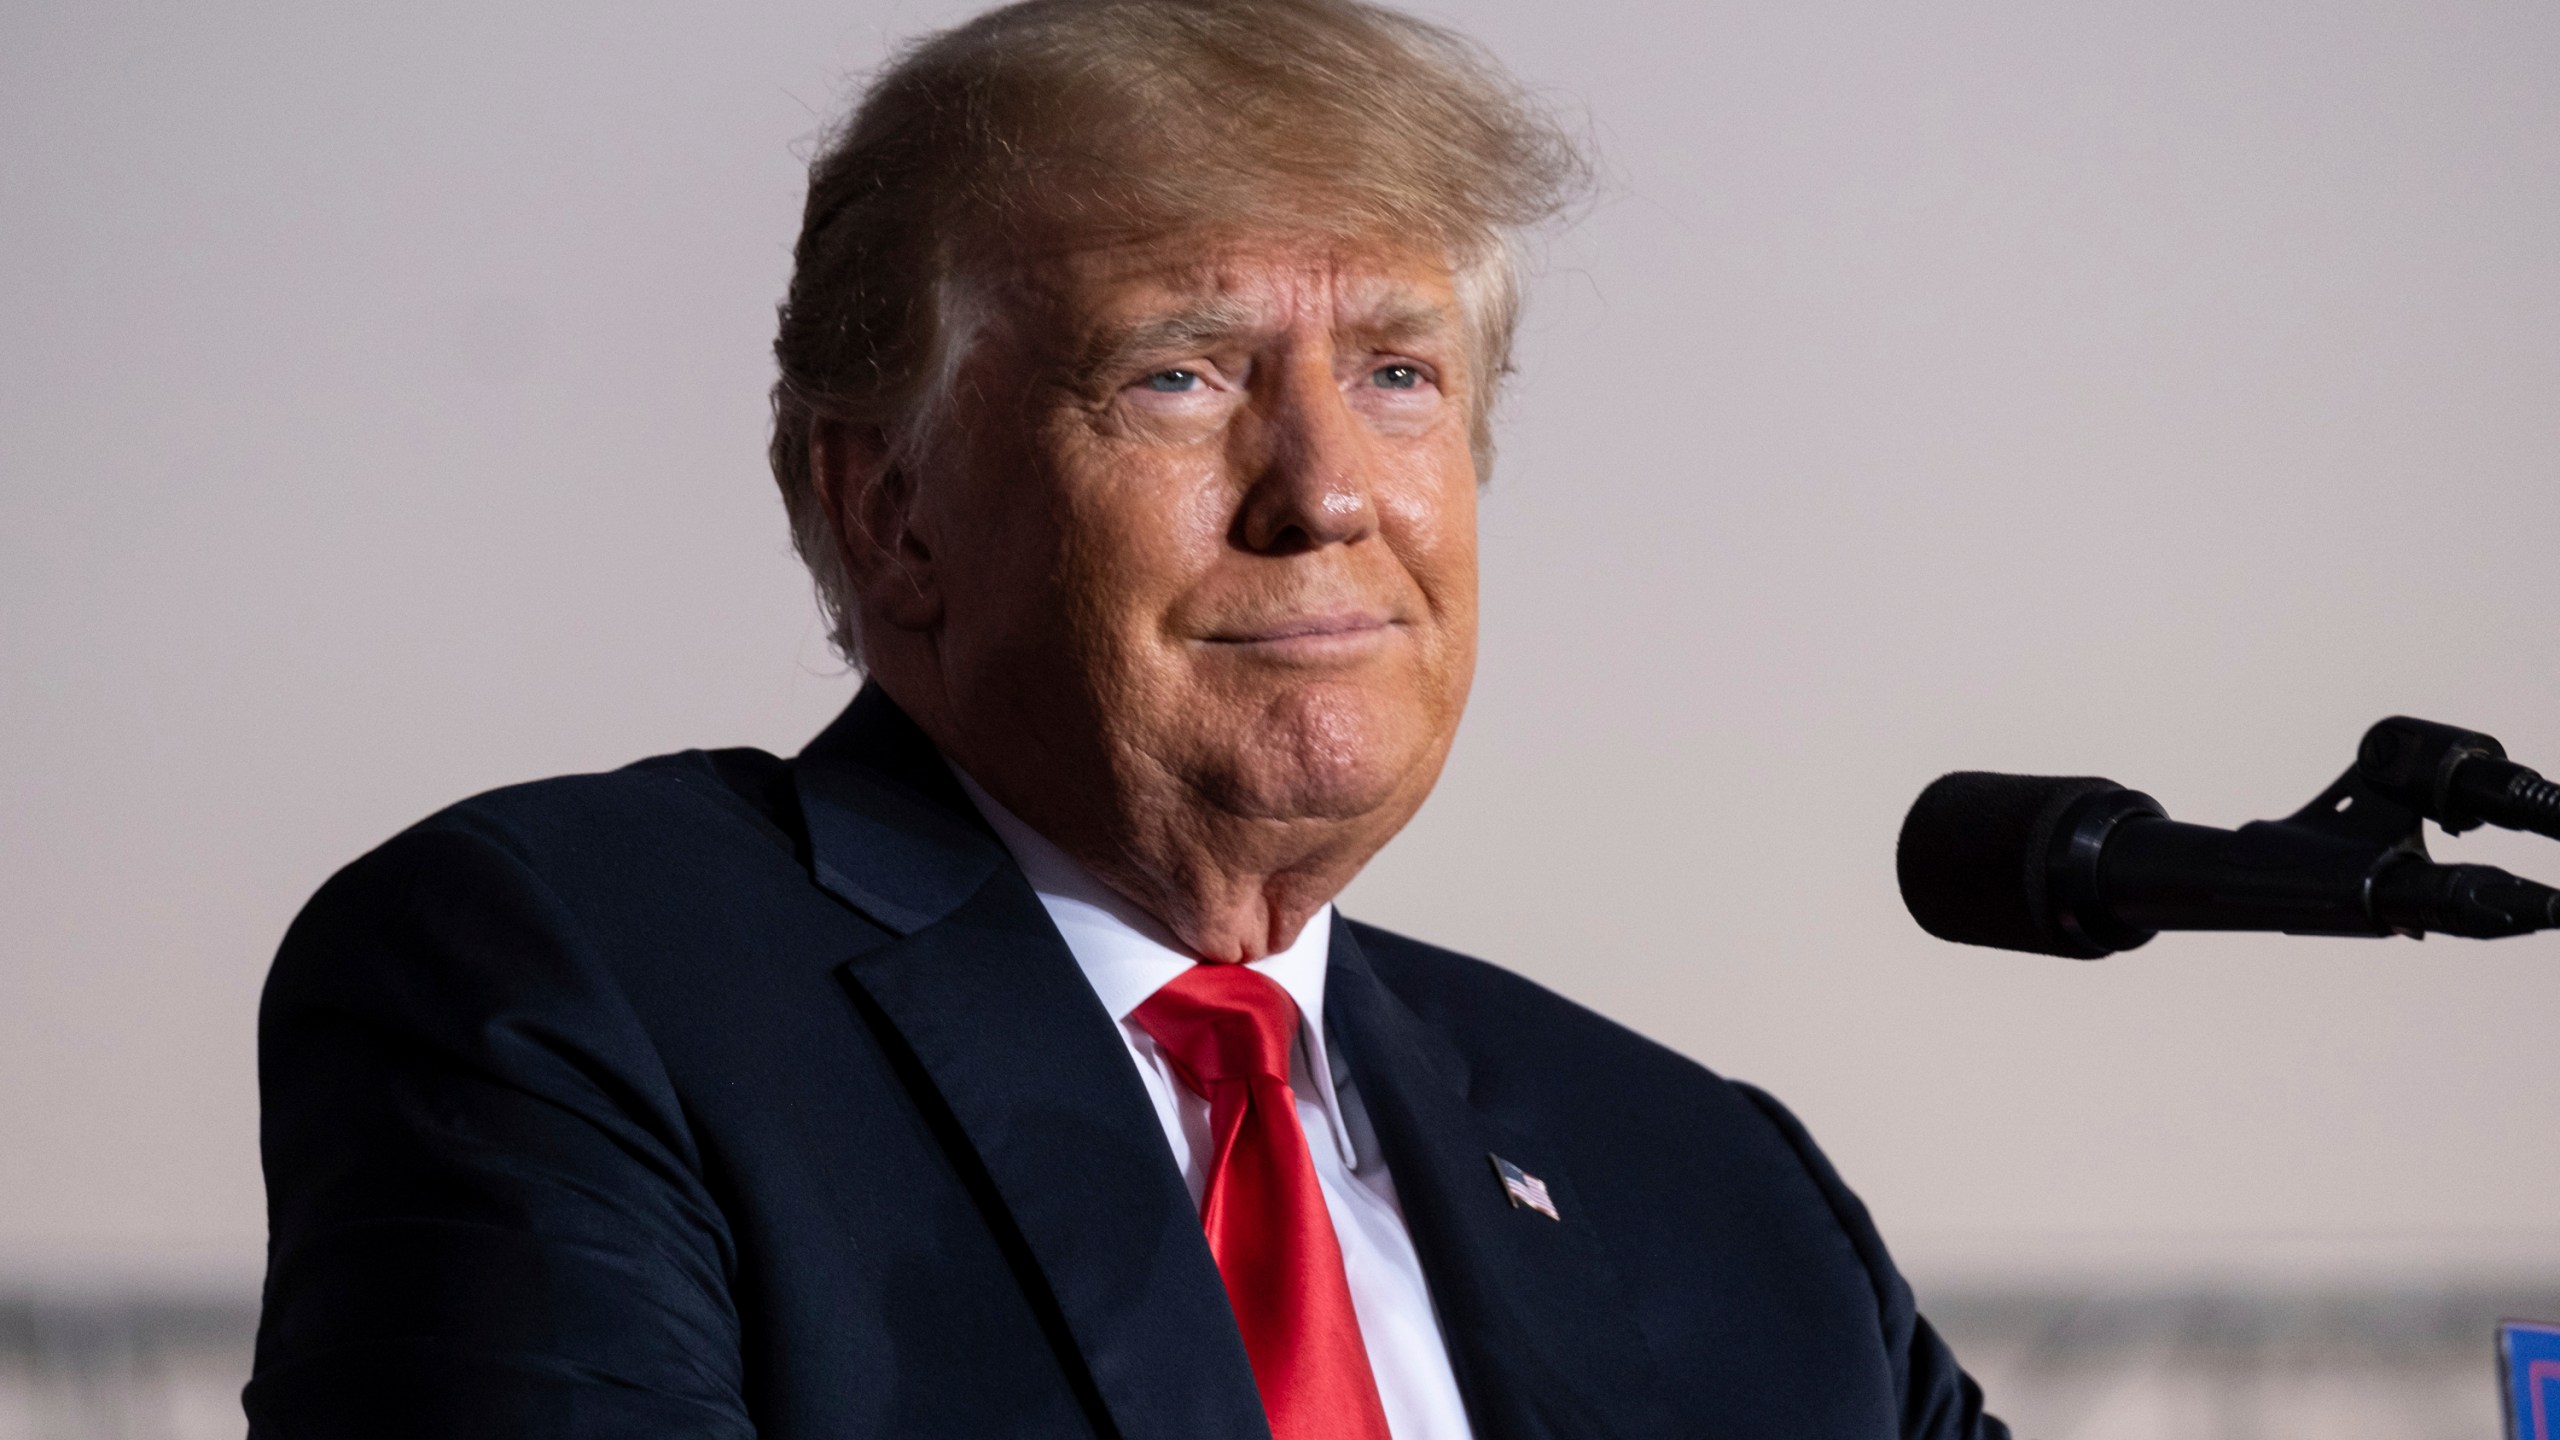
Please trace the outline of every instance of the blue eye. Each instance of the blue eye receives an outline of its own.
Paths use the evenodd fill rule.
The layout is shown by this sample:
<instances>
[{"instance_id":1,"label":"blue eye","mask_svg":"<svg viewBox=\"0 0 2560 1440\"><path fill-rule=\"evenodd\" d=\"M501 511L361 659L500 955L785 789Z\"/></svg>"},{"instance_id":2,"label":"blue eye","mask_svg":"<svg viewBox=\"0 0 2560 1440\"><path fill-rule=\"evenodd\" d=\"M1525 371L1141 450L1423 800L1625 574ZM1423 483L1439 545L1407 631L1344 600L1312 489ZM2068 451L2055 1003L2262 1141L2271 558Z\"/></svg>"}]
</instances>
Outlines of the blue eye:
<instances>
[{"instance_id":1,"label":"blue eye","mask_svg":"<svg viewBox=\"0 0 2560 1440\"><path fill-rule=\"evenodd\" d=\"M1151 390L1161 393L1183 393L1197 388L1201 379L1198 373L1183 369L1171 369L1151 374L1143 383Z\"/></svg>"},{"instance_id":2,"label":"blue eye","mask_svg":"<svg viewBox=\"0 0 2560 1440\"><path fill-rule=\"evenodd\" d=\"M1381 388L1400 389L1416 389L1424 378L1417 366L1403 364L1383 366L1371 375L1372 384Z\"/></svg>"}]
</instances>

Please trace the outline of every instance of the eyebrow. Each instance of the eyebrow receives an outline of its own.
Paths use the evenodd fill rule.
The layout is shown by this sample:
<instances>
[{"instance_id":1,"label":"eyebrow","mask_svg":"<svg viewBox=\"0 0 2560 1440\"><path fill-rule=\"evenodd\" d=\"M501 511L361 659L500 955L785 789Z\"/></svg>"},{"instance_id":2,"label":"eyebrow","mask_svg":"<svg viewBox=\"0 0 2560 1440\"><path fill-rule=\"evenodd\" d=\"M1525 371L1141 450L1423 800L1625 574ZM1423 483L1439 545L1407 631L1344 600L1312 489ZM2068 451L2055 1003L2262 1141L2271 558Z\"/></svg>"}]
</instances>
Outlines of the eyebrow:
<instances>
[{"instance_id":1,"label":"eyebrow","mask_svg":"<svg viewBox=\"0 0 2560 1440\"><path fill-rule=\"evenodd\" d=\"M1236 302L1211 301L1173 313L1127 325L1106 327L1091 337L1074 358L1075 374L1094 377L1118 371L1156 354L1197 352L1256 328L1258 317L1251 308Z\"/></svg>"},{"instance_id":2,"label":"eyebrow","mask_svg":"<svg viewBox=\"0 0 2560 1440\"><path fill-rule=\"evenodd\" d=\"M1389 302L1354 327L1352 332L1374 341L1393 342L1461 331L1460 315L1454 307L1419 301Z\"/></svg>"}]
</instances>

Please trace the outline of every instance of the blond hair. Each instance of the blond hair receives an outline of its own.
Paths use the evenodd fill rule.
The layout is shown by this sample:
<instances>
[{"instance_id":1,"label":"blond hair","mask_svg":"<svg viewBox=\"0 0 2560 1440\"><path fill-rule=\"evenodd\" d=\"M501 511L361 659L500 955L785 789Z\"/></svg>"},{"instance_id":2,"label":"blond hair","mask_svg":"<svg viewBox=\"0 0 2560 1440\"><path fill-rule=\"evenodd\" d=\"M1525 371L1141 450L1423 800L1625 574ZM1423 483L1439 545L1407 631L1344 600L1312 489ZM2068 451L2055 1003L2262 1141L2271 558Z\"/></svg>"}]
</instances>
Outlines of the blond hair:
<instances>
[{"instance_id":1,"label":"blond hair","mask_svg":"<svg viewBox=\"0 0 2560 1440\"><path fill-rule=\"evenodd\" d=\"M1507 370L1518 297L1516 237L1567 207L1588 176L1581 149L1479 46L1455 33L1358 0L1023 0L916 43L883 70L815 153L791 286L780 309L771 465L839 650L859 662L859 620L836 524L812 471L811 429L823 420L878 428L896 451L920 443L940 406L972 331L971 282L997 271L1035 231L1100 243L1201 230L1440 246L1457 273L1487 398L1473 415L1480 466L1489 460L1491 383Z\"/></svg>"}]
</instances>

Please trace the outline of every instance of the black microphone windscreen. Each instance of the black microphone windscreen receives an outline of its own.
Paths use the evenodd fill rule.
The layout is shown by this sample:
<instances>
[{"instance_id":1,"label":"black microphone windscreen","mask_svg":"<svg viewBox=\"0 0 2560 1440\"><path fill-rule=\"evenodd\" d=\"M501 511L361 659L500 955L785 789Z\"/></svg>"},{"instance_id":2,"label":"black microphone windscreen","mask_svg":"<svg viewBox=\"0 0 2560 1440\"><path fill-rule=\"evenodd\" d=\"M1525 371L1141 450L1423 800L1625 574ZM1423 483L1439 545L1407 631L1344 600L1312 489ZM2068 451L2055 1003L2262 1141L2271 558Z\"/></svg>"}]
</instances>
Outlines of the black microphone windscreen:
<instances>
[{"instance_id":1,"label":"black microphone windscreen","mask_svg":"<svg viewBox=\"0 0 2560 1440\"><path fill-rule=\"evenodd\" d=\"M1945 775L1922 792L1905 819L1897 846L1897 875L1907 909L1926 932L1949 941L2044 954L2084 958L2091 952L2057 925L2047 893L2048 859L2056 825L2069 807L2083 797L2124 788L2101 778L2016 776L1984 772L1958 772Z\"/></svg>"}]
</instances>

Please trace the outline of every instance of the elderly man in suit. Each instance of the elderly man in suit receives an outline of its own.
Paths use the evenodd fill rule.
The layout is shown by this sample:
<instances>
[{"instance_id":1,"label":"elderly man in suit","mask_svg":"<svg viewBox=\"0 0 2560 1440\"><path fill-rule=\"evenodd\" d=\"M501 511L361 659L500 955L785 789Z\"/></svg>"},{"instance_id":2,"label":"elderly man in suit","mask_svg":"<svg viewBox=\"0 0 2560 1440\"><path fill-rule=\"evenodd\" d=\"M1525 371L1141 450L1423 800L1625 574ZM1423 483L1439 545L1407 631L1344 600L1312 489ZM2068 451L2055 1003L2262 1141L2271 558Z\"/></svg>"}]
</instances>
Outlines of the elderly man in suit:
<instances>
[{"instance_id":1,"label":"elderly man in suit","mask_svg":"<svg viewBox=\"0 0 2560 1440\"><path fill-rule=\"evenodd\" d=\"M261 1015L272 1258L249 1413L256 1437L1122 1437L1126 1440L1525 1440L1529 1437L1991 1437L2005 1434L1925 1322L1858 1203L1781 1106L1492 966L1341 918L1331 901L1429 794L1457 727L1476 651L1475 505L1515 311L1512 237L1560 207L1579 172L1574 147L1463 40L1356 0L1028 0L926 41L885 70L817 158L780 339L773 460L794 529L862 693L800 757L697 751L476 797L420 824L332 879L287 937Z\"/></svg>"}]
</instances>

